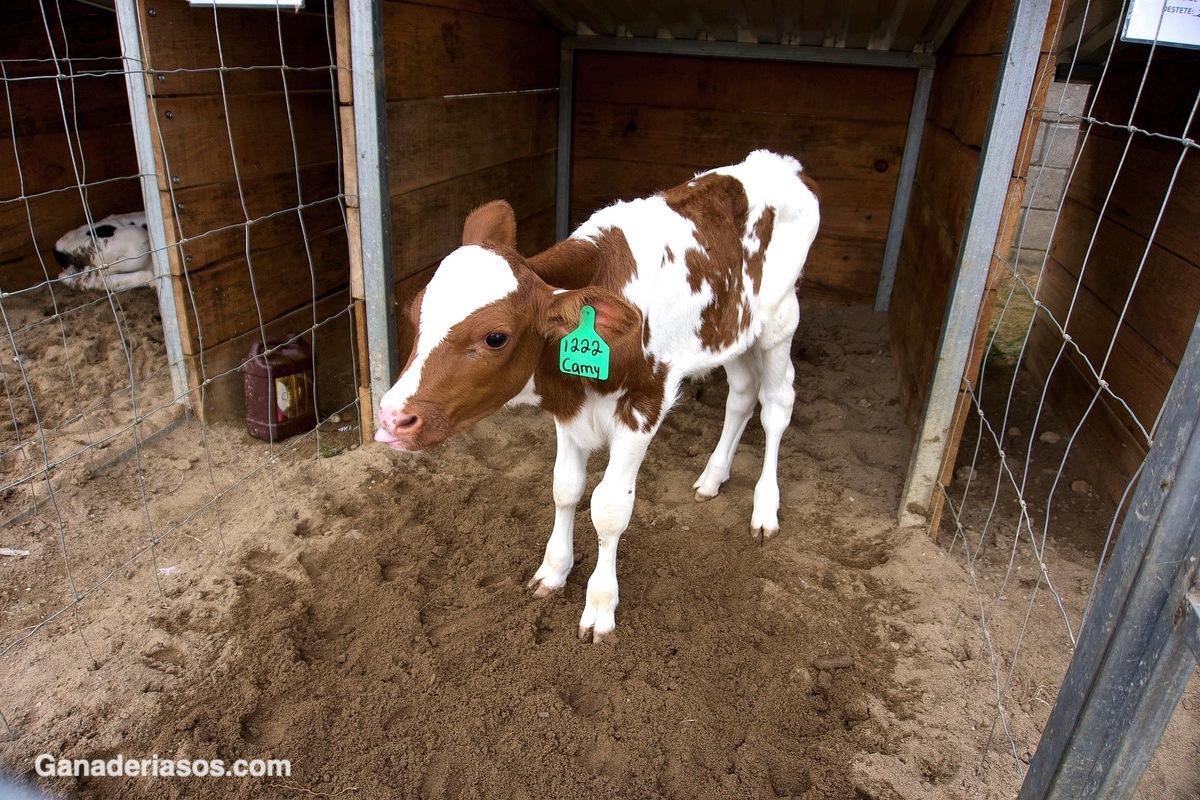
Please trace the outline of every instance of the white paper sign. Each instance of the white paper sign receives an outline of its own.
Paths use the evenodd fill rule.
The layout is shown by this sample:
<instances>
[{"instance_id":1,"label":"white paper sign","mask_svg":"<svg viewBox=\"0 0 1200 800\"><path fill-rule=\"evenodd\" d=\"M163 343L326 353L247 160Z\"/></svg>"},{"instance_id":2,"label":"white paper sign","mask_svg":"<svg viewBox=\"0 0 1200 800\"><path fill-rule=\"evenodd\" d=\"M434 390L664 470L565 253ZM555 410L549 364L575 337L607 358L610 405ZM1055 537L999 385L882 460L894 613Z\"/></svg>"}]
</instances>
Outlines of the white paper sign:
<instances>
[{"instance_id":1,"label":"white paper sign","mask_svg":"<svg viewBox=\"0 0 1200 800\"><path fill-rule=\"evenodd\" d=\"M1131 5L1127 15L1121 37L1123 41L1138 42L1151 42L1156 41L1160 44L1195 48L1200 47L1200 0L1131 0Z\"/></svg>"}]
</instances>

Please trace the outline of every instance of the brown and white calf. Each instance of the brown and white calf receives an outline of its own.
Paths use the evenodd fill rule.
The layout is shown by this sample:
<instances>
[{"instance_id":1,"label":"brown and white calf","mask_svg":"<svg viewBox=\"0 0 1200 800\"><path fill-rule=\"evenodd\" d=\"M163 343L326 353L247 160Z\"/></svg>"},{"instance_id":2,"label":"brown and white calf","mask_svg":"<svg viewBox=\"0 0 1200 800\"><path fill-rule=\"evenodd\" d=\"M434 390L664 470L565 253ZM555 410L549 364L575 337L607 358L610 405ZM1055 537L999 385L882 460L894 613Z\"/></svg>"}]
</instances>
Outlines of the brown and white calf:
<instances>
[{"instance_id":1,"label":"brown and white calf","mask_svg":"<svg viewBox=\"0 0 1200 800\"><path fill-rule=\"evenodd\" d=\"M609 447L608 466L591 499L591 516L599 542L598 561L589 581L578 635L598 641L614 629L618 592L615 561L618 542L631 517L637 475L647 448L686 379L723 365L730 385L721 440L694 486L697 501L713 498L727 479L737 444L757 402L766 436L763 470L755 489L750 533L768 538L778 532L777 460L781 438L790 420L794 399L790 344L800 316L795 288L819 224L818 200L800 164L792 158L758 150L740 164L712 170L660 195L604 207L565 241L528 260L515 251L515 220L511 207L499 200L474 211L465 222L462 246L446 257L411 309L418 338L399 381L381 398L378 440L400 450L423 450L487 417L506 404L537 404L554 414L558 440L552 487L557 514L542 563L528 584L538 598L562 588L573 565L574 511L585 489L587 458L596 449ZM596 329L611 348L610 376L602 381L561 372L559 341L578 326L584 305L595 309Z\"/></svg>"}]
</instances>

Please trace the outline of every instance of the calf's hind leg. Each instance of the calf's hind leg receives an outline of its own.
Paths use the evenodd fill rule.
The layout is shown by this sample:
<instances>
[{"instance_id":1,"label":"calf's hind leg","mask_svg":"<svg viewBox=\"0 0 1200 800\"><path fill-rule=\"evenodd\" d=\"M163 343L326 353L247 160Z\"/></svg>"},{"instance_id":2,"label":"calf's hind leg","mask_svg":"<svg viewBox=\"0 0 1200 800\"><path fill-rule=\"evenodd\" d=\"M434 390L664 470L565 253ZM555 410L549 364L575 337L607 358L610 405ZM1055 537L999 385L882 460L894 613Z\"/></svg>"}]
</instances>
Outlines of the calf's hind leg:
<instances>
[{"instance_id":1,"label":"calf's hind leg","mask_svg":"<svg viewBox=\"0 0 1200 800\"><path fill-rule=\"evenodd\" d=\"M758 396L762 404L761 419L766 439L762 473L755 489L750 531L752 536L770 539L779 532L778 512L780 501L777 472L779 452L782 437L790 421L794 403L794 370L790 355L791 337L789 336L768 348L763 355L762 381Z\"/></svg>"}]
</instances>

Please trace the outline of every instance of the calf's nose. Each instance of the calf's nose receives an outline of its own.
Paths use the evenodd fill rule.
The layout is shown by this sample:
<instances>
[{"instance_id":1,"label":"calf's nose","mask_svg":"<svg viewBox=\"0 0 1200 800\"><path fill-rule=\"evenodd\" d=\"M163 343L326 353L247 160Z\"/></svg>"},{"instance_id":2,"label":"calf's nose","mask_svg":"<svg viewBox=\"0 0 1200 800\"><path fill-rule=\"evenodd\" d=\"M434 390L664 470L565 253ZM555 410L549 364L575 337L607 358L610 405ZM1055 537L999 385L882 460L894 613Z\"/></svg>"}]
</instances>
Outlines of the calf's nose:
<instances>
[{"instance_id":1,"label":"calf's nose","mask_svg":"<svg viewBox=\"0 0 1200 800\"><path fill-rule=\"evenodd\" d=\"M421 429L422 421L418 415L405 413L401 410L390 408L380 408L380 415L382 427L390 433L396 436L413 436Z\"/></svg>"}]
</instances>

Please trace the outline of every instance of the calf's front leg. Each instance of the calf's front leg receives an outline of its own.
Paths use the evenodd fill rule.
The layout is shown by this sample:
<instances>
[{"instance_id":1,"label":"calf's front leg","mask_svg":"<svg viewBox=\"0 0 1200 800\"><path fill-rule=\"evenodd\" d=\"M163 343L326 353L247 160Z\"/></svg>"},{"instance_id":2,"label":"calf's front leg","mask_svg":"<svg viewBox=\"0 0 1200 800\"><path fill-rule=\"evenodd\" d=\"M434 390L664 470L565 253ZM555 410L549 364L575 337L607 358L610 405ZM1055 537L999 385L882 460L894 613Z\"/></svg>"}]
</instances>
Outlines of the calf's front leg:
<instances>
[{"instance_id":1,"label":"calf's front leg","mask_svg":"<svg viewBox=\"0 0 1200 800\"><path fill-rule=\"evenodd\" d=\"M537 598L545 597L563 588L574 563L573 534L575 511L585 489L588 452L576 444L556 422L557 436L557 452L553 476L553 489L555 508L555 521L553 530L546 546L543 562L527 585Z\"/></svg>"},{"instance_id":2,"label":"calf's front leg","mask_svg":"<svg viewBox=\"0 0 1200 800\"><path fill-rule=\"evenodd\" d=\"M693 485L696 502L703 502L716 497L722 486L730 477L730 470L738 444L754 409L759 389L759 366L756 362L756 354L752 350L725 364L729 388L726 406L725 419L720 439L709 460L704 471Z\"/></svg>"},{"instance_id":3,"label":"calf's front leg","mask_svg":"<svg viewBox=\"0 0 1200 800\"><path fill-rule=\"evenodd\" d=\"M621 536L628 526L634 505L637 474L654 433L638 433L619 427L610 446L610 456L604 477L593 492L591 503L591 515L598 539L598 554L596 566L588 582L585 607L579 624L579 637L583 641L599 642L615 628L615 609L618 603L618 585L616 571L617 547Z\"/></svg>"}]
</instances>

